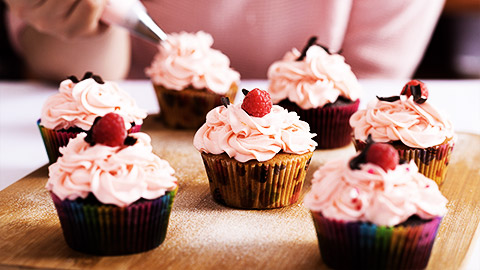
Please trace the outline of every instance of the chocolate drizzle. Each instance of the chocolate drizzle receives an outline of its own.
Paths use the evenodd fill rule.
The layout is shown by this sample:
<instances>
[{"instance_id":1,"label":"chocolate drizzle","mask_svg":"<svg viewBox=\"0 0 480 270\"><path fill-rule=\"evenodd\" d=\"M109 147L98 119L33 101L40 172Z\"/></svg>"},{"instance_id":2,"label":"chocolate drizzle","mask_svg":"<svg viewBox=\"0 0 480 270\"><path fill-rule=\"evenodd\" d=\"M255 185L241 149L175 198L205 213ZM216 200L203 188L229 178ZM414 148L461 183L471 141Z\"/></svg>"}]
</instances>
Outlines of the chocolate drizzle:
<instances>
[{"instance_id":1,"label":"chocolate drizzle","mask_svg":"<svg viewBox=\"0 0 480 270\"><path fill-rule=\"evenodd\" d=\"M378 100L379 99L380 101L393 102L399 100L400 100L400 96L394 96L386 97L382 97L376 96Z\"/></svg>"},{"instance_id":2,"label":"chocolate drizzle","mask_svg":"<svg viewBox=\"0 0 480 270\"><path fill-rule=\"evenodd\" d=\"M403 88L401 94L402 95L407 95L408 90L409 88L409 84L407 83Z\"/></svg>"},{"instance_id":3,"label":"chocolate drizzle","mask_svg":"<svg viewBox=\"0 0 480 270\"><path fill-rule=\"evenodd\" d=\"M317 38L316 36L312 36L307 42L307 43L303 49L301 55L295 60L298 61L302 61L304 59L309 48L315 44L317 40Z\"/></svg>"},{"instance_id":4,"label":"chocolate drizzle","mask_svg":"<svg viewBox=\"0 0 480 270\"><path fill-rule=\"evenodd\" d=\"M92 133L93 133L93 128L96 124L102 117L98 116L97 116L94 121L91 127L87 132L87 136L84 138L85 142L89 143L90 146L94 146L95 144Z\"/></svg>"},{"instance_id":5,"label":"chocolate drizzle","mask_svg":"<svg viewBox=\"0 0 480 270\"><path fill-rule=\"evenodd\" d=\"M137 142L137 138L135 138L131 136L127 136L124 141L124 145L128 146L132 146L133 145ZM136 126L135 122L131 122L132 129Z\"/></svg>"},{"instance_id":6,"label":"chocolate drizzle","mask_svg":"<svg viewBox=\"0 0 480 270\"><path fill-rule=\"evenodd\" d=\"M414 101L419 104L423 104L426 100L426 98L422 98L422 94L421 87L420 85L411 85L410 87L410 91L411 91L413 98L414 96Z\"/></svg>"},{"instance_id":7,"label":"chocolate drizzle","mask_svg":"<svg viewBox=\"0 0 480 270\"><path fill-rule=\"evenodd\" d=\"M353 170L359 170L361 164L365 164L366 162L366 156L368 151L370 147L374 142L372 138L371 134L369 134L366 141L366 145L364 149L355 157L351 159L349 163L349 167Z\"/></svg>"},{"instance_id":8,"label":"chocolate drizzle","mask_svg":"<svg viewBox=\"0 0 480 270\"><path fill-rule=\"evenodd\" d=\"M308 50L311 46L316 45L324 49L327 53L331 55L334 54L338 54L342 53L343 49L338 50L340 51L334 52L332 51L327 47L323 45L317 43L317 39L319 39L315 36L311 36L313 37L310 37L302 51L300 56L295 60L298 61L303 61L306 56L306 54Z\"/></svg>"},{"instance_id":9,"label":"chocolate drizzle","mask_svg":"<svg viewBox=\"0 0 480 270\"><path fill-rule=\"evenodd\" d=\"M242 91L242 93L246 96L249 92L247 89L243 88Z\"/></svg>"},{"instance_id":10,"label":"chocolate drizzle","mask_svg":"<svg viewBox=\"0 0 480 270\"><path fill-rule=\"evenodd\" d=\"M414 97L414 99L422 97L421 96L421 86L419 85L410 85L410 90L412 94Z\"/></svg>"},{"instance_id":11,"label":"chocolate drizzle","mask_svg":"<svg viewBox=\"0 0 480 270\"><path fill-rule=\"evenodd\" d=\"M124 145L128 146L132 146L133 145L137 142L137 138L135 138L131 136L127 136L124 141Z\"/></svg>"},{"instance_id":12,"label":"chocolate drizzle","mask_svg":"<svg viewBox=\"0 0 480 270\"><path fill-rule=\"evenodd\" d=\"M422 88L421 84L411 85L413 84L407 83L402 90L401 95L407 95L410 89L410 92L413 97L414 102L415 102L418 104L424 104L427 99L426 97L422 97ZM420 81L416 80L417 81L421 83Z\"/></svg>"},{"instance_id":13,"label":"chocolate drizzle","mask_svg":"<svg viewBox=\"0 0 480 270\"><path fill-rule=\"evenodd\" d=\"M72 75L73 76L70 76L66 79L70 79L73 83L78 83L79 81L79 80L76 76Z\"/></svg>"},{"instance_id":14,"label":"chocolate drizzle","mask_svg":"<svg viewBox=\"0 0 480 270\"><path fill-rule=\"evenodd\" d=\"M98 75L93 75L92 78L93 79L99 84L103 84L105 83L102 78Z\"/></svg>"},{"instance_id":15,"label":"chocolate drizzle","mask_svg":"<svg viewBox=\"0 0 480 270\"><path fill-rule=\"evenodd\" d=\"M89 71L87 72L86 72L81 80L82 80L82 81L92 77L93 75L93 73Z\"/></svg>"},{"instance_id":16,"label":"chocolate drizzle","mask_svg":"<svg viewBox=\"0 0 480 270\"><path fill-rule=\"evenodd\" d=\"M230 101L228 97L221 97L221 101L223 105L224 105L227 109L229 104L230 106Z\"/></svg>"},{"instance_id":17,"label":"chocolate drizzle","mask_svg":"<svg viewBox=\"0 0 480 270\"><path fill-rule=\"evenodd\" d=\"M73 75L68 77L67 79L70 79L73 83L77 83L84 80L91 78L95 80L98 84L103 84L105 83L101 76L93 74L93 73L89 71L85 73L81 80L80 80L75 76Z\"/></svg>"}]
</instances>

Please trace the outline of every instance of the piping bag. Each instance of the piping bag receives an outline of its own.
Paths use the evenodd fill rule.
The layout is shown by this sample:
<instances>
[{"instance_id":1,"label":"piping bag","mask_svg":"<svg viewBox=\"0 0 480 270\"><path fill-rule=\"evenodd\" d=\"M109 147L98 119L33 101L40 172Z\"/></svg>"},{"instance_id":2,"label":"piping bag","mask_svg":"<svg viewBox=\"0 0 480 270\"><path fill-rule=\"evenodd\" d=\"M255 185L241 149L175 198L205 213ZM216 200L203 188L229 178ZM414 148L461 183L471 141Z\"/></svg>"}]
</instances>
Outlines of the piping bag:
<instances>
[{"instance_id":1,"label":"piping bag","mask_svg":"<svg viewBox=\"0 0 480 270\"><path fill-rule=\"evenodd\" d=\"M148 14L144 5L138 0L109 0L101 17L102 21L108 24L120 26L128 30L133 34L157 45L162 41L166 41L167 37L166 33L158 26Z\"/></svg>"}]
</instances>

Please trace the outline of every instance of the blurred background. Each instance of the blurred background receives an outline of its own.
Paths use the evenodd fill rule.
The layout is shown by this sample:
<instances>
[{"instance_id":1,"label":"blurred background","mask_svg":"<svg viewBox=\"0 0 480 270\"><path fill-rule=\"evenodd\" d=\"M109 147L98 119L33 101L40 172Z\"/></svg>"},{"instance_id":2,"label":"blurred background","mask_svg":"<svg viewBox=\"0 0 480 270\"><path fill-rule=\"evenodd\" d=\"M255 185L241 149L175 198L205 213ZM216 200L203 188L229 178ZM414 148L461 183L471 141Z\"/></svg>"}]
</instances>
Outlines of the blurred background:
<instances>
[{"instance_id":1,"label":"blurred background","mask_svg":"<svg viewBox=\"0 0 480 270\"><path fill-rule=\"evenodd\" d=\"M417 69L414 77L418 78L439 79L480 79L480 0L447 0L443 11L426 52L421 63Z\"/></svg>"},{"instance_id":2,"label":"blurred background","mask_svg":"<svg viewBox=\"0 0 480 270\"><path fill-rule=\"evenodd\" d=\"M480 0L447 0L444 9L422 61L418 67L414 77L424 79L480 79ZM20 71L22 67L22 63L7 42L7 35L5 27L5 3L0 0L0 79L7 80L15 80L22 79L22 75Z\"/></svg>"}]
</instances>

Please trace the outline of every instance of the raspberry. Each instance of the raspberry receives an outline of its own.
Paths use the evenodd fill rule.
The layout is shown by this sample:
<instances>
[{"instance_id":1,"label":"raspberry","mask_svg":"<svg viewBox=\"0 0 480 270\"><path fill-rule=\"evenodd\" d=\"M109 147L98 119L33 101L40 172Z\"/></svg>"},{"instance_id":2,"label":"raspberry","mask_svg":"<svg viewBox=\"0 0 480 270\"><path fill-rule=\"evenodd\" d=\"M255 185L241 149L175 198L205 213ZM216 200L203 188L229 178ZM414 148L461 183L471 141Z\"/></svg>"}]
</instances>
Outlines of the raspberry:
<instances>
[{"instance_id":1,"label":"raspberry","mask_svg":"<svg viewBox=\"0 0 480 270\"><path fill-rule=\"evenodd\" d=\"M243 101L241 108L246 111L250 115L256 117L262 117L271 112L272 104L270 94L266 91L256 88L251 91L243 91L246 95Z\"/></svg>"},{"instance_id":2,"label":"raspberry","mask_svg":"<svg viewBox=\"0 0 480 270\"><path fill-rule=\"evenodd\" d=\"M405 95L408 97L407 98L413 95L414 99L415 102L421 104L425 102L427 100L428 96L428 90L425 84L422 82L418 80L411 80L406 84L402 90L401 95Z\"/></svg>"},{"instance_id":3,"label":"raspberry","mask_svg":"<svg viewBox=\"0 0 480 270\"><path fill-rule=\"evenodd\" d=\"M123 145L126 137L127 137L127 133L124 122L123 117L115 113L108 113L102 117L93 125L92 130L92 139L94 143L102 144L113 147Z\"/></svg>"},{"instance_id":4,"label":"raspberry","mask_svg":"<svg viewBox=\"0 0 480 270\"><path fill-rule=\"evenodd\" d=\"M384 143L375 143L371 145L366 154L366 162L375 164L381 167L386 171L390 169L390 170L394 170L399 162L399 156L397 150L392 146L388 144Z\"/></svg>"}]
</instances>

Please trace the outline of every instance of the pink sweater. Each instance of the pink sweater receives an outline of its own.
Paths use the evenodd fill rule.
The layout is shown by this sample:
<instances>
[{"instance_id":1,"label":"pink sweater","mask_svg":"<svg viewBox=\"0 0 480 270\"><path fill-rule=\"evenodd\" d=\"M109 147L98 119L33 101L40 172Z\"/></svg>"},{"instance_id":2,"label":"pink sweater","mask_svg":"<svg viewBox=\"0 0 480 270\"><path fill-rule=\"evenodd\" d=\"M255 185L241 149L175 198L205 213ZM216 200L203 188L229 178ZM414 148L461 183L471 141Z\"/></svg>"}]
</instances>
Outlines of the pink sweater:
<instances>
[{"instance_id":1,"label":"pink sweater","mask_svg":"<svg viewBox=\"0 0 480 270\"><path fill-rule=\"evenodd\" d=\"M240 72L242 78L265 78L269 65L280 58L293 47L301 50L309 37L315 35L319 37L318 42L334 50L342 49L347 63L351 65L354 72L359 78L406 78L411 77L422 57L442 9L445 0L420 1L416 0L295 0L143 0L149 13L162 29L168 33L181 31L194 32L201 30L212 34L214 41L213 47L220 50L229 57L233 68ZM152 60L157 48L142 40L133 37L132 67L129 78L145 78L144 70Z\"/></svg>"}]
</instances>

